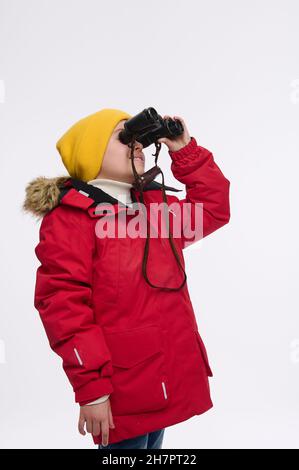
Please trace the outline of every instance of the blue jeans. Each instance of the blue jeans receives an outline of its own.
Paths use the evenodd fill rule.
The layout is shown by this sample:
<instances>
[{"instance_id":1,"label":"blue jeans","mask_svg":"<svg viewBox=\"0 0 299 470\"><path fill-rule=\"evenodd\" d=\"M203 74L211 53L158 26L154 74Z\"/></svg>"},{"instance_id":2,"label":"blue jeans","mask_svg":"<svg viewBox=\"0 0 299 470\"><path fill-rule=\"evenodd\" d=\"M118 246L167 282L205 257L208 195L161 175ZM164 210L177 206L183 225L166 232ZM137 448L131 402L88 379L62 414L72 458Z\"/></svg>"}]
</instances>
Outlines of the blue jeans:
<instances>
[{"instance_id":1,"label":"blue jeans","mask_svg":"<svg viewBox=\"0 0 299 470\"><path fill-rule=\"evenodd\" d=\"M165 428L163 429L134 437L110 444L104 446L101 444L98 445L98 449L160 449L162 444Z\"/></svg>"}]
</instances>

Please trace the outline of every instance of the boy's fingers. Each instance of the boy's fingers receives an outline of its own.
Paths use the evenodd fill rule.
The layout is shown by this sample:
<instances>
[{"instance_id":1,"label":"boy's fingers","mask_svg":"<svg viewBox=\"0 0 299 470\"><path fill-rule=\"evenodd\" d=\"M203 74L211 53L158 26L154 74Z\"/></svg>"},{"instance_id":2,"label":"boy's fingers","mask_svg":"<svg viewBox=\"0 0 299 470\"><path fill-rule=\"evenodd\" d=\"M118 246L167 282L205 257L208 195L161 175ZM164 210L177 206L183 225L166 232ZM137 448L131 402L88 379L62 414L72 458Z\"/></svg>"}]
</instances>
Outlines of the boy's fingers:
<instances>
[{"instance_id":1,"label":"boy's fingers","mask_svg":"<svg viewBox=\"0 0 299 470\"><path fill-rule=\"evenodd\" d=\"M108 420L105 420L101 422L101 426L102 440L102 445L106 446L108 445L109 437L109 431Z\"/></svg>"},{"instance_id":2,"label":"boy's fingers","mask_svg":"<svg viewBox=\"0 0 299 470\"><path fill-rule=\"evenodd\" d=\"M112 414L110 405L109 408L109 413L108 411L109 415L109 424L112 428L116 428L115 427Z\"/></svg>"},{"instance_id":3,"label":"boy's fingers","mask_svg":"<svg viewBox=\"0 0 299 470\"><path fill-rule=\"evenodd\" d=\"M98 420L94 420L93 422L92 429L92 434L96 436L100 434L101 427L100 426L100 422Z\"/></svg>"},{"instance_id":4,"label":"boy's fingers","mask_svg":"<svg viewBox=\"0 0 299 470\"><path fill-rule=\"evenodd\" d=\"M82 417L80 417L78 424L78 429L80 434L85 435L86 433L84 429L85 419Z\"/></svg>"},{"instance_id":5,"label":"boy's fingers","mask_svg":"<svg viewBox=\"0 0 299 470\"><path fill-rule=\"evenodd\" d=\"M86 428L87 432L92 433L92 421L89 417L86 422Z\"/></svg>"}]
</instances>

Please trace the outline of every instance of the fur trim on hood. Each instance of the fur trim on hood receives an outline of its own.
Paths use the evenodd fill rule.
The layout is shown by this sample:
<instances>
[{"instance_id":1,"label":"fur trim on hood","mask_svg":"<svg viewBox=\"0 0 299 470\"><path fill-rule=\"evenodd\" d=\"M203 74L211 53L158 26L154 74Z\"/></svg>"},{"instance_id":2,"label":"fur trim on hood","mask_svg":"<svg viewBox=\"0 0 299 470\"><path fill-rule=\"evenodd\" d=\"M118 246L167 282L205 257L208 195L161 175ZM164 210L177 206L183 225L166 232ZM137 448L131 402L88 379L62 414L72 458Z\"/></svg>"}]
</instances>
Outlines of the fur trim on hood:
<instances>
[{"instance_id":1,"label":"fur trim on hood","mask_svg":"<svg viewBox=\"0 0 299 470\"><path fill-rule=\"evenodd\" d=\"M34 179L29 182L25 189L26 195L24 202L22 206L23 211L30 213L39 219L45 215L52 209L58 205L60 192L64 182L70 178L69 174L68 176L62 176L50 178L41 176Z\"/></svg>"}]
</instances>

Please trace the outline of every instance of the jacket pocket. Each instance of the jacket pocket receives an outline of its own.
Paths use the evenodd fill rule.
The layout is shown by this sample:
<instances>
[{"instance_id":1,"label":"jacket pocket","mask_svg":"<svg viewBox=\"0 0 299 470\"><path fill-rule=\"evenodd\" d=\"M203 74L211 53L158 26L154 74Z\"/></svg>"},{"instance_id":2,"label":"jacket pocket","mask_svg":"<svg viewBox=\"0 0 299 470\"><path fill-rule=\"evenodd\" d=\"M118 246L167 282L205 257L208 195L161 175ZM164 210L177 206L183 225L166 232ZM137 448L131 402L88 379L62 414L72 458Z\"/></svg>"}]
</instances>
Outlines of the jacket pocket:
<instances>
[{"instance_id":1,"label":"jacket pocket","mask_svg":"<svg viewBox=\"0 0 299 470\"><path fill-rule=\"evenodd\" d=\"M114 392L110 395L111 411L116 415L129 415L159 410L166 407L169 401L168 386L168 380L165 370L165 355L162 345L160 328L156 325L150 325L148 326L114 332L105 333L106 341L112 358L113 374L111 378L114 389Z\"/></svg>"},{"instance_id":2,"label":"jacket pocket","mask_svg":"<svg viewBox=\"0 0 299 470\"><path fill-rule=\"evenodd\" d=\"M210 366L208 357L206 349L203 341L198 331L199 330L195 330L195 334L197 342L202 358L204 362L205 368L206 371L208 376L213 376L213 373Z\"/></svg>"}]
</instances>

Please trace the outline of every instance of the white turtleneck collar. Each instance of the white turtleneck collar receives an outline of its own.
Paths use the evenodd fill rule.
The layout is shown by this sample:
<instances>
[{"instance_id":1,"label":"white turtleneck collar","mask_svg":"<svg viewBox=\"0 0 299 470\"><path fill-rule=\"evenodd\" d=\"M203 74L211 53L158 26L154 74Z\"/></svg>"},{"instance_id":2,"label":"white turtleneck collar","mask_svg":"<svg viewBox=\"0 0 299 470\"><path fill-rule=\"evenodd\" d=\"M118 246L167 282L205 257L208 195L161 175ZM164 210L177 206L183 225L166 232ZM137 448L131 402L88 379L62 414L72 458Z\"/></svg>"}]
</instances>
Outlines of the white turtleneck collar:
<instances>
[{"instance_id":1,"label":"white turtleneck collar","mask_svg":"<svg viewBox=\"0 0 299 470\"><path fill-rule=\"evenodd\" d=\"M132 201L130 189L134 186L130 183L129 183L116 180L99 178L88 181L87 183L99 188L124 204L130 206L132 205Z\"/></svg>"}]
</instances>

